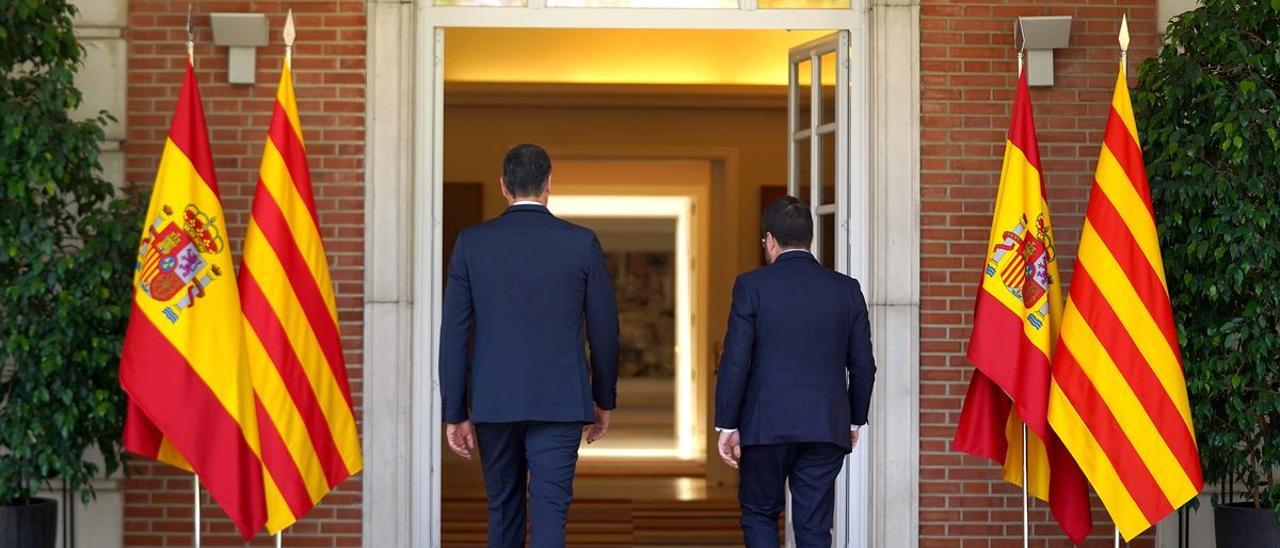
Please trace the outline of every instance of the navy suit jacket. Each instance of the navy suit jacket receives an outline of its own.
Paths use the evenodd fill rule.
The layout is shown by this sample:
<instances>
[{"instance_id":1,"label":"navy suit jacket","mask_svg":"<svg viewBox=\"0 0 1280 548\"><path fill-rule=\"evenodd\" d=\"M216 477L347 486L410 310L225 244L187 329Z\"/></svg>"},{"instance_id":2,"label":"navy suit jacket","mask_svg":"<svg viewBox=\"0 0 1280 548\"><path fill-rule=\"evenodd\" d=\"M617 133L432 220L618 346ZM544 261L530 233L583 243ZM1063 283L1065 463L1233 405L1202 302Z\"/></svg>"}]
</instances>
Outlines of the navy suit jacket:
<instances>
[{"instance_id":1,"label":"navy suit jacket","mask_svg":"<svg viewBox=\"0 0 1280 548\"><path fill-rule=\"evenodd\" d=\"M817 442L830 442L851 451L850 426L866 424L875 371L867 307L858 281L820 265L808 251L791 251L781 255L773 264L740 275L735 282L730 315L717 381L715 425L720 428L739 429L742 445Z\"/></svg>"},{"instance_id":2,"label":"navy suit jacket","mask_svg":"<svg viewBox=\"0 0 1280 548\"><path fill-rule=\"evenodd\" d=\"M618 361L618 328L617 305L601 247L594 232L554 217L545 207L534 205L513 205L499 217L464 230L458 236L449 267L449 280L445 293L441 325L440 376L445 423L539 421L595 422L593 403L606 410L615 408ZM468 352L469 334L474 319L473 354ZM590 342L590 368L584 342Z\"/></svg>"}]
</instances>

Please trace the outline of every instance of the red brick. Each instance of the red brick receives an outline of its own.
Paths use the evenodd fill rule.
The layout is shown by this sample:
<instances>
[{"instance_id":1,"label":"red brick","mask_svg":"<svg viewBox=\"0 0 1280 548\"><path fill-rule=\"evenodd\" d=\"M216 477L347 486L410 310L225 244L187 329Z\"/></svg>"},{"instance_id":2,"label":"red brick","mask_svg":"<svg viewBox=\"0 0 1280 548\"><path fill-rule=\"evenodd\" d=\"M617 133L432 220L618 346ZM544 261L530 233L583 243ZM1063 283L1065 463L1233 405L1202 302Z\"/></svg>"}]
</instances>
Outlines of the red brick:
<instances>
[{"instance_id":1,"label":"red brick","mask_svg":"<svg viewBox=\"0 0 1280 548\"><path fill-rule=\"evenodd\" d=\"M1014 0L1007 2L923 0L920 12L921 172L921 257L920 546L1011 546L1020 540L1021 525L1016 490L999 480L999 469L987 461L951 452L950 442L972 367L963 356L972 319L972 297L983 256L1003 150L1015 68L1011 27L1018 15L1072 15L1074 20L1071 47L1057 51L1056 86L1032 91L1063 276L1068 280L1116 67L1114 37L1120 13L1128 13L1134 37L1131 66L1156 51L1155 0ZM319 210L333 271L358 420L362 420L360 405L364 201L365 5L360 1L290 2L300 28L295 77ZM259 51L259 82L252 87L226 84L226 49L211 44L208 11L254 11L267 13L273 28L279 28L287 6L267 0L219 0L200 3L196 54L230 233L242 235L279 71L279 36ZM124 147L127 181L151 183L181 78L186 3L173 0L132 0L129 7L127 137ZM170 467L139 463L125 486L125 540L128 545L189 545L189 476ZM297 528L288 545L348 546L361 544L360 482L348 480ZM231 524L213 504L205 506L207 542L239 544ZM1041 505L1033 515L1035 546L1063 546L1061 536ZM1088 545L1102 545L1110 527L1100 521ZM270 541L260 534L253 545L268 545ZM1139 539L1138 546L1151 546L1150 539Z\"/></svg>"},{"instance_id":2,"label":"red brick","mask_svg":"<svg viewBox=\"0 0 1280 548\"><path fill-rule=\"evenodd\" d=\"M271 44L258 50L258 83L250 87L226 84L226 48L213 46L207 13L214 11L249 11L267 13L273 29L281 28L287 8L293 8L300 27L295 63L298 73L295 84L311 161L316 196L353 197L356 203L329 201L317 204L321 225L326 231L363 222L363 183L364 123L365 9L364 2L229 0L198 3L196 62L230 235L243 234L279 76L282 49L278 33L271 34ZM185 66L183 45L187 3L174 0L130 0L127 36L128 44L128 131L124 146L127 181L147 185L151 184ZM169 467L137 462L133 476L125 482L125 544L131 546L190 546L191 510L190 475ZM362 519L359 481L353 478L313 510L299 530L309 534L288 537L287 545L330 546L359 546ZM363 290L363 231L341 231L342 261L330 261L335 280L351 280L336 287L342 333L361 334ZM241 545L233 526L217 506L207 502L203 507L206 545ZM359 339L344 339L349 375L358 381L362 366ZM360 382L352 382L357 420L362 420ZM260 533L252 545L272 546L270 539ZM232 241L232 250L240 250L240 241ZM326 80L339 86L316 85Z\"/></svg>"},{"instance_id":3,"label":"red brick","mask_svg":"<svg viewBox=\"0 0 1280 548\"><path fill-rule=\"evenodd\" d=\"M1081 220L1116 71L1115 35L1121 13L1128 13L1134 38L1131 65L1156 51L1154 0L1069 0L999 2L924 0L921 7L921 276L922 281L920 443L920 546L1020 546L1021 518L1016 489L1000 480L1000 468L986 460L951 453L950 442L972 368L964 357L978 267L984 256L1016 75L1011 26L1020 15L1072 15L1074 23L1071 46L1057 52L1056 86L1032 90L1042 161L1057 232L1058 255L1063 279L1068 279ZM1034 546L1066 545L1060 531L1040 504L1033 516ZM1110 528L1095 500L1097 531L1086 545L1109 539ZM966 493L934 497L931 493Z\"/></svg>"}]
</instances>

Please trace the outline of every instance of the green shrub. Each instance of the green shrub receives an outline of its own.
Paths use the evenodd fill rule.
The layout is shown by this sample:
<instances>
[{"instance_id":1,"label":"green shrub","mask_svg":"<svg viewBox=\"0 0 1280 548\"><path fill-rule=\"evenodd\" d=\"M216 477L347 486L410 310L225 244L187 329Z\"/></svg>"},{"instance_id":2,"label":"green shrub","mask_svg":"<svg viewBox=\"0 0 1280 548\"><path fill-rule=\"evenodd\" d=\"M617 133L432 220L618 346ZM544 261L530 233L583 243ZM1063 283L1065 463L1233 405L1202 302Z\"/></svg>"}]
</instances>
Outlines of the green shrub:
<instances>
[{"instance_id":1,"label":"green shrub","mask_svg":"<svg viewBox=\"0 0 1280 548\"><path fill-rule=\"evenodd\" d=\"M1229 489L1244 484L1248 500L1258 507L1280 507L1280 491L1274 472L1280 465L1280 0L1208 0L1203 7L1179 17L1168 29L1167 44L1158 56L1143 63L1135 102L1162 243L1170 294L1174 305L1201 458L1207 480Z\"/></svg>"},{"instance_id":2,"label":"green shrub","mask_svg":"<svg viewBox=\"0 0 1280 548\"><path fill-rule=\"evenodd\" d=\"M66 0L9 0L0 10L0 505L22 502L57 478L86 502L92 497L91 480L119 469L124 397L115 378L121 343L130 307L132 274L142 214L140 198L119 199L113 186L100 176L99 148L109 116L104 112L87 121L74 120L70 114L82 100L72 81L84 53L71 28L75 8ZM96 446L100 459L86 453Z\"/></svg>"}]
</instances>

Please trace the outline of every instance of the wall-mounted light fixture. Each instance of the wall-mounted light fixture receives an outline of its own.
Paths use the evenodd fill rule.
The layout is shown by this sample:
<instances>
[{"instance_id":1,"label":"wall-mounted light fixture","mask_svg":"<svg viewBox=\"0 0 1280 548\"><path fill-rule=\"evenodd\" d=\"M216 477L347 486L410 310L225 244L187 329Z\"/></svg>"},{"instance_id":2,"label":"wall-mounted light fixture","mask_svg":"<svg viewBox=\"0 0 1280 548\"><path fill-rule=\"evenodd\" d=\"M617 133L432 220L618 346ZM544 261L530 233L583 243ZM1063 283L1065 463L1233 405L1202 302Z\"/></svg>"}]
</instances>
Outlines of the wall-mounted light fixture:
<instances>
[{"instance_id":1,"label":"wall-mounted light fixture","mask_svg":"<svg viewBox=\"0 0 1280 548\"><path fill-rule=\"evenodd\" d=\"M268 45L268 25L266 15L261 13L210 13L215 46L229 46L228 69L228 82L232 84L254 84L256 72L256 47Z\"/></svg>"},{"instance_id":2,"label":"wall-mounted light fixture","mask_svg":"<svg viewBox=\"0 0 1280 548\"><path fill-rule=\"evenodd\" d=\"M1054 82L1054 72L1053 55L1054 49L1068 47L1072 20L1072 16L1030 16L1019 17L1015 29L1014 46L1021 51L1026 50L1026 56L1028 82L1029 86L1052 86Z\"/></svg>"}]
</instances>

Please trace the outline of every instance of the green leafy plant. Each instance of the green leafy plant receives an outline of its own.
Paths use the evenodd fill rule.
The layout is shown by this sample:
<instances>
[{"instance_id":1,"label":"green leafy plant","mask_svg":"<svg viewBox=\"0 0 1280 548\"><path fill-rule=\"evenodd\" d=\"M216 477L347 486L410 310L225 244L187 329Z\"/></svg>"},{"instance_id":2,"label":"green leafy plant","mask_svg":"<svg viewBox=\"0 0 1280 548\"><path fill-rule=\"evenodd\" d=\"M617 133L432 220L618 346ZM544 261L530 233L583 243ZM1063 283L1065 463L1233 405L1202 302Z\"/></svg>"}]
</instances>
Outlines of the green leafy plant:
<instances>
[{"instance_id":1,"label":"green leafy plant","mask_svg":"<svg viewBox=\"0 0 1280 548\"><path fill-rule=\"evenodd\" d=\"M1175 311L1200 453L1207 481L1218 484L1227 492L1242 484L1247 500L1257 507L1280 507L1280 492L1275 472L1280 465L1280 0L1207 0L1201 8L1184 14L1169 26L1165 49L1142 65L1135 102L1162 243L1168 283Z\"/></svg>"},{"instance_id":2,"label":"green leafy plant","mask_svg":"<svg viewBox=\"0 0 1280 548\"><path fill-rule=\"evenodd\" d=\"M0 7L0 504L23 503L56 478L86 502L92 497L91 479L119 469L124 397L115 378L121 343L130 308L132 270L141 223L141 198L122 199L100 173L99 146L110 118L105 112L88 120L74 120L71 112L81 104L81 95L72 82L85 52L73 34L72 19L76 9L66 0L13 0Z\"/></svg>"}]
</instances>

